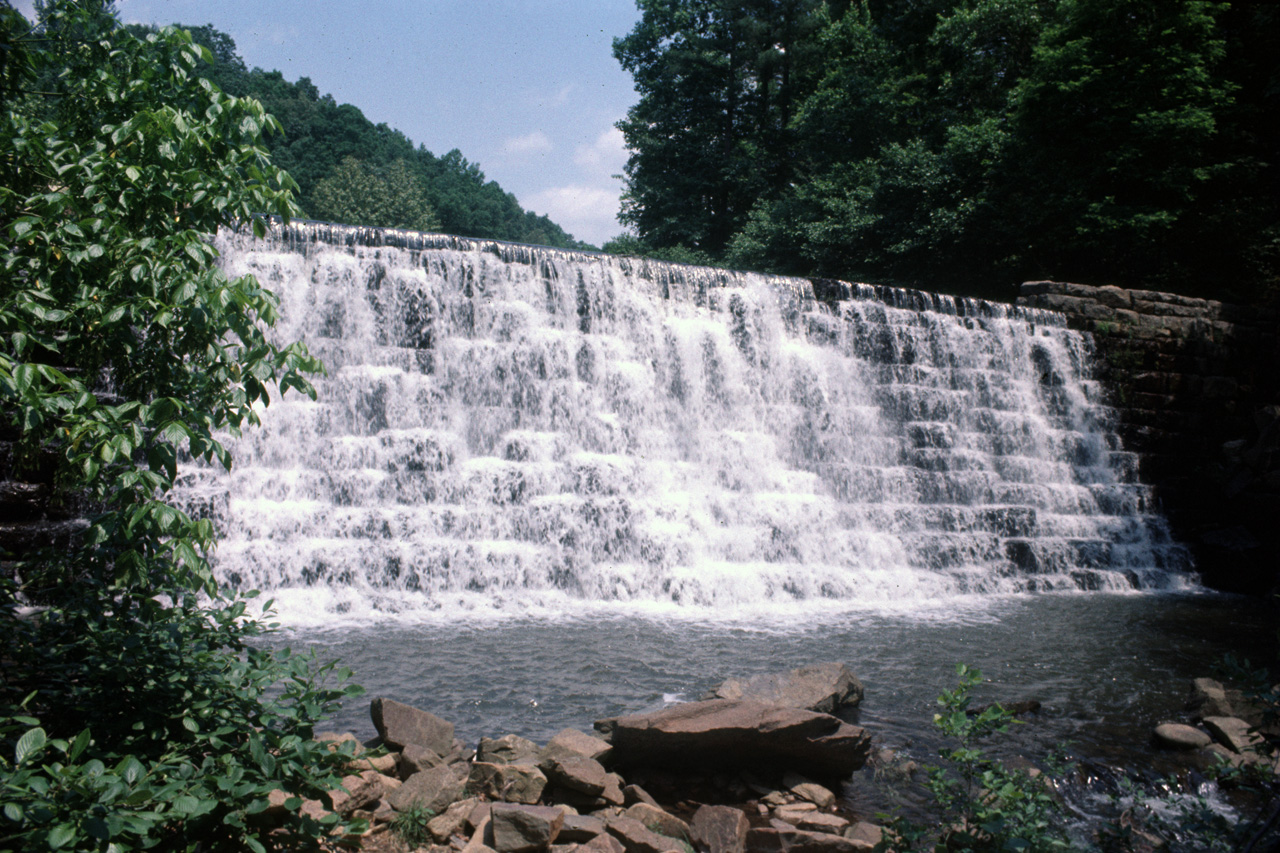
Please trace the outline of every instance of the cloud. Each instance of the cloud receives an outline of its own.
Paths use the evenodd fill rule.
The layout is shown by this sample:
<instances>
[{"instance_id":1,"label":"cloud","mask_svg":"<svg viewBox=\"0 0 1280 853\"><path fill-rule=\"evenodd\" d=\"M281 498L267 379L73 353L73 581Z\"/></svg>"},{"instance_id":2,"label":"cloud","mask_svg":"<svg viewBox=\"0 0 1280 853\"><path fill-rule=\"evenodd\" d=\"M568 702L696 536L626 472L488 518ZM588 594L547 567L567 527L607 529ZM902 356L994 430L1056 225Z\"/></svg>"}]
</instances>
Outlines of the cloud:
<instances>
[{"instance_id":1,"label":"cloud","mask_svg":"<svg viewBox=\"0 0 1280 853\"><path fill-rule=\"evenodd\" d=\"M620 189L616 185L574 184L546 189L531 196L527 202L529 207L540 214L544 214L578 239L598 246L620 233L623 229L617 222L616 218L620 205Z\"/></svg>"},{"instance_id":2,"label":"cloud","mask_svg":"<svg viewBox=\"0 0 1280 853\"><path fill-rule=\"evenodd\" d=\"M574 163L589 174L599 178L608 178L621 173L628 157L624 136L620 130L613 126L599 135L591 144L580 144L575 148Z\"/></svg>"},{"instance_id":3,"label":"cloud","mask_svg":"<svg viewBox=\"0 0 1280 853\"><path fill-rule=\"evenodd\" d=\"M536 130L523 136L511 137L505 140L501 149L502 154L509 157L523 157L539 155L550 153L554 149L554 145L546 134L540 130Z\"/></svg>"}]
</instances>

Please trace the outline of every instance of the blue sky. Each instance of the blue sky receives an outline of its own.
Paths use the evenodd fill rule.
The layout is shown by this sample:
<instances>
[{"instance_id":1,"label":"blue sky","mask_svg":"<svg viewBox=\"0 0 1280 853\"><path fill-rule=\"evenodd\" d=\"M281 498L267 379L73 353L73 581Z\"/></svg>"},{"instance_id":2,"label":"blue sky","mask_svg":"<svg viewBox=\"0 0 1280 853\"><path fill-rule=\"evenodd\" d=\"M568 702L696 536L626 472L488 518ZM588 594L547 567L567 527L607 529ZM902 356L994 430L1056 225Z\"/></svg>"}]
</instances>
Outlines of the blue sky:
<instances>
[{"instance_id":1,"label":"blue sky","mask_svg":"<svg viewBox=\"0 0 1280 853\"><path fill-rule=\"evenodd\" d=\"M636 100L632 80L611 55L612 40L629 32L640 16L632 0L372 0L360 3L331 0L118 0L117 8L124 23L211 25L231 35L247 65L280 70L289 81L305 76L339 102L357 105L370 120L394 127L439 156L455 147L528 208L546 214L576 237L598 245L623 230L616 220L621 183L614 179L627 159L622 136L613 126ZM17 0L15 7L31 15L32 0Z\"/></svg>"}]
</instances>

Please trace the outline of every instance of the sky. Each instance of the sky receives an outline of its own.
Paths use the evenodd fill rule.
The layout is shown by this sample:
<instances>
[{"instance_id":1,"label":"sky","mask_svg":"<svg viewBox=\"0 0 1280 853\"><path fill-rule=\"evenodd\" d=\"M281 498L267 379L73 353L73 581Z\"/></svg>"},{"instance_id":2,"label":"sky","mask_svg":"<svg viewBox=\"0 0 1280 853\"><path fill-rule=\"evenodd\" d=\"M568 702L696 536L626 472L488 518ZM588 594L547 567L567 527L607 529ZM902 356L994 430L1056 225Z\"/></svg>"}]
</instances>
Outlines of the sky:
<instances>
[{"instance_id":1,"label":"sky","mask_svg":"<svg viewBox=\"0 0 1280 853\"><path fill-rule=\"evenodd\" d=\"M359 108L372 122L388 124L439 156L455 148L528 209L544 214L579 239L598 246L624 230L616 220L622 183L616 179L627 158L623 136L614 126L637 100L631 78L611 55L612 39L626 35L640 17L633 0L304 0L117 0L116 8L123 23L210 25L232 36L247 66L280 70L288 81L308 76L320 91ZM18 0L13 5L32 18L32 0Z\"/></svg>"}]
</instances>

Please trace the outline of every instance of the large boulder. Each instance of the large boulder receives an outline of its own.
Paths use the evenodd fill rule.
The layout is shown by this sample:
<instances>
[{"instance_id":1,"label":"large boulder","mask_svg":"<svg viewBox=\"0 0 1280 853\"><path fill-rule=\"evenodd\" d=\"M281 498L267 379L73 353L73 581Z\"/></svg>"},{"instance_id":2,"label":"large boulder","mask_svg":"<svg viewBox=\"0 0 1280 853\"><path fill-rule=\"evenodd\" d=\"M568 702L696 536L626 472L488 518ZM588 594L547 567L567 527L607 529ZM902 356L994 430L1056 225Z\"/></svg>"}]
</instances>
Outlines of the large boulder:
<instances>
[{"instance_id":1,"label":"large boulder","mask_svg":"<svg viewBox=\"0 0 1280 853\"><path fill-rule=\"evenodd\" d=\"M495 764L477 761L471 764L467 785L469 790L486 795L494 800L514 803L537 804L547 784L547 777L533 764L518 763L512 764Z\"/></svg>"},{"instance_id":2,"label":"large boulder","mask_svg":"<svg viewBox=\"0 0 1280 853\"><path fill-rule=\"evenodd\" d=\"M746 836L750 826L746 814L740 809L724 805L701 805L693 815L690 825L691 840L699 850L704 850L708 853L744 853Z\"/></svg>"},{"instance_id":3,"label":"large boulder","mask_svg":"<svg viewBox=\"0 0 1280 853\"><path fill-rule=\"evenodd\" d=\"M841 663L830 662L805 666L786 672L753 676L746 680L728 679L705 695L704 699L746 700L830 714L843 707L851 707L859 704L864 694L861 683L847 666Z\"/></svg>"},{"instance_id":4,"label":"large boulder","mask_svg":"<svg viewBox=\"0 0 1280 853\"><path fill-rule=\"evenodd\" d=\"M391 806L398 811L405 811L418 806L437 814L444 812L448 806L461 798L463 791L463 784L448 767L432 767L411 776L397 789L388 795L387 799Z\"/></svg>"},{"instance_id":5,"label":"large boulder","mask_svg":"<svg viewBox=\"0 0 1280 853\"><path fill-rule=\"evenodd\" d=\"M377 697L372 700L370 710L372 721L379 735L386 744L396 750L401 750L411 744L427 747L439 755L446 755L452 750L454 729L452 724L430 713L384 697Z\"/></svg>"},{"instance_id":6,"label":"large boulder","mask_svg":"<svg viewBox=\"0 0 1280 853\"><path fill-rule=\"evenodd\" d=\"M498 764L510 764L535 760L540 752L538 744L516 735L511 734L495 739L484 737L478 742L476 761Z\"/></svg>"},{"instance_id":7,"label":"large boulder","mask_svg":"<svg viewBox=\"0 0 1280 853\"><path fill-rule=\"evenodd\" d=\"M846 776L863 766L870 752L870 736L862 729L829 715L755 702L717 699L674 705L655 712L598 721L595 728L608 734L614 750L613 759L617 766L645 766L687 770L739 769L790 770L826 778Z\"/></svg>"}]
</instances>

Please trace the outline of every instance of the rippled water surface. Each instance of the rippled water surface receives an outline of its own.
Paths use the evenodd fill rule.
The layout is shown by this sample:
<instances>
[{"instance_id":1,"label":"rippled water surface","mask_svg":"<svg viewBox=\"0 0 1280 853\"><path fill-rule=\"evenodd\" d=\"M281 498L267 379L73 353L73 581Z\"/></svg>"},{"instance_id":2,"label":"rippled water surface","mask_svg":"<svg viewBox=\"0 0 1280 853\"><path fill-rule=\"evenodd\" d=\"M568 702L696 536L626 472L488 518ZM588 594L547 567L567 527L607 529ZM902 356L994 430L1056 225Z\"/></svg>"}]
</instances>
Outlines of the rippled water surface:
<instances>
[{"instance_id":1,"label":"rippled water surface","mask_svg":"<svg viewBox=\"0 0 1280 853\"><path fill-rule=\"evenodd\" d=\"M937 747L930 724L937 693L954 685L956 662L979 667L988 678L977 701L1039 700L1045 707L1011 735L1007 747L1036 755L1068 740L1083 755L1130 764L1153 761L1146 746L1153 724L1179 715L1190 678L1215 674L1227 653L1246 654L1261 662L1275 654L1261 606L1226 596L1069 594L958 601L930 614L851 613L789 624L783 621L748 626L725 620L608 615L544 618L288 631L283 638L296 648L313 647L323 656L340 658L368 691L425 708L453 722L463 740L514 733L543 742L564 726L589 729L595 719L656 708L676 699L695 699L725 677L770 672L819 661L845 661L863 681L867 695L856 719L885 744L928 759ZM366 698L351 701L334 725L372 736Z\"/></svg>"}]
</instances>

